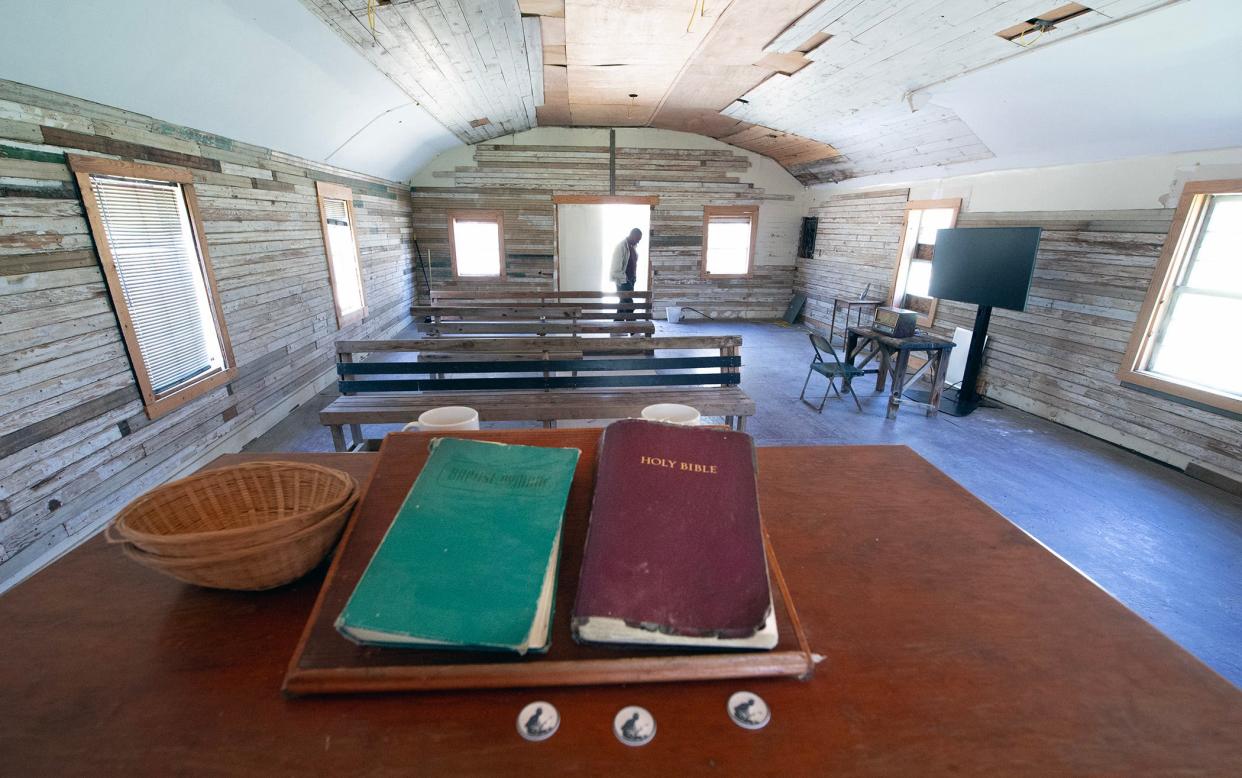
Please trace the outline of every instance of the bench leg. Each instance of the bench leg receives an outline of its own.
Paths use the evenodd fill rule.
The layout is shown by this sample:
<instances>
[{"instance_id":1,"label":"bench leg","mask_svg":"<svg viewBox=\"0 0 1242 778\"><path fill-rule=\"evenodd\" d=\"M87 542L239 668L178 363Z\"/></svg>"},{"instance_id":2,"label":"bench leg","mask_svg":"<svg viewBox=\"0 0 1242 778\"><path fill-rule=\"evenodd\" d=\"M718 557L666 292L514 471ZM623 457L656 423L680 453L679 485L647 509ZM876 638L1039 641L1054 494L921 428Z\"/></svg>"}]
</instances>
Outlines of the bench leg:
<instances>
[{"instance_id":1,"label":"bench leg","mask_svg":"<svg viewBox=\"0 0 1242 778\"><path fill-rule=\"evenodd\" d=\"M744 432L746 424L747 416L736 416L737 422L736 429L740 432Z\"/></svg>"},{"instance_id":2,"label":"bench leg","mask_svg":"<svg viewBox=\"0 0 1242 778\"><path fill-rule=\"evenodd\" d=\"M347 449L343 428L339 425L330 425L329 427L333 441L334 449L338 452L345 452Z\"/></svg>"},{"instance_id":3,"label":"bench leg","mask_svg":"<svg viewBox=\"0 0 1242 778\"><path fill-rule=\"evenodd\" d=\"M543 427L548 429L552 429L556 428L556 420L546 420L542 422Z\"/></svg>"},{"instance_id":4,"label":"bench leg","mask_svg":"<svg viewBox=\"0 0 1242 778\"><path fill-rule=\"evenodd\" d=\"M365 443L362 426L361 424L351 424L349 427L352 440L354 446L359 446Z\"/></svg>"}]
</instances>

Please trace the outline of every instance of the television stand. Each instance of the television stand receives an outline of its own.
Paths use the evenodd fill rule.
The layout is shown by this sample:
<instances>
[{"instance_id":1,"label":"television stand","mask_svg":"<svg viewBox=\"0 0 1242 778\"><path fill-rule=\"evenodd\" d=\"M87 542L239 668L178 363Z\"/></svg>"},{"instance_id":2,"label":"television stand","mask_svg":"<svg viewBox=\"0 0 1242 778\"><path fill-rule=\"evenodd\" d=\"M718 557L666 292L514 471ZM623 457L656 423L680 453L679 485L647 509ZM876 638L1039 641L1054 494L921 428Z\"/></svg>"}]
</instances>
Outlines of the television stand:
<instances>
[{"instance_id":1,"label":"television stand","mask_svg":"<svg viewBox=\"0 0 1242 778\"><path fill-rule=\"evenodd\" d=\"M978 377L982 367L983 353L992 312L992 306L978 305L971 341L968 351L961 388L951 393L947 390L942 397L941 409L950 414L959 417L968 415L983 403L983 399L977 390Z\"/></svg>"},{"instance_id":2,"label":"television stand","mask_svg":"<svg viewBox=\"0 0 1242 778\"><path fill-rule=\"evenodd\" d=\"M963 378L959 388L948 387L943 390L939 404L939 410L957 417L967 416L978 407L1002 407L989 401L977 392L977 380L982 367L983 353L992 311L992 306L979 306L976 317ZM925 404L929 402L931 392L923 389L910 389L902 394L913 400Z\"/></svg>"}]
</instances>

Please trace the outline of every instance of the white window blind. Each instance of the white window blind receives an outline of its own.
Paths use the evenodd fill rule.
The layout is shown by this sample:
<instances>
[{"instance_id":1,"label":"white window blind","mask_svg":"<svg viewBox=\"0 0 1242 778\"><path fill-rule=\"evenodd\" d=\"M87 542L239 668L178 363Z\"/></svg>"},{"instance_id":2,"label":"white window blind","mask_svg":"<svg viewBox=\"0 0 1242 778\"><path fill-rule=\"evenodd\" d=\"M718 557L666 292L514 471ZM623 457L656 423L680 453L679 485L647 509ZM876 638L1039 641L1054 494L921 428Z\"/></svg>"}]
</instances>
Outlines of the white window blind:
<instances>
[{"instance_id":1,"label":"white window blind","mask_svg":"<svg viewBox=\"0 0 1242 778\"><path fill-rule=\"evenodd\" d=\"M706 273L717 275L744 275L749 271L751 243L752 221L750 215L721 215L708 217L707 228Z\"/></svg>"},{"instance_id":2,"label":"white window blind","mask_svg":"<svg viewBox=\"0 0 1242 778\"><path fill-rule=\"evenodd\" d=\"M332 264L332 277L334 292L340 315L344 317L362 310L364 306L364 301L356 243L347 202L342 199L323 197L322 201L327 229L329 260Z\"/></svg>"},{"instance_id":3,"label":"white window blind","mask_svg":"<svg viewBox=\"0 0 1242 778\"><path fill-rule=\"evenodd\" d=\"M89 179L139 349L151 389L157 397L226 367L203 268L180 183L93 175Z\"/></svg>"}]
</instances>

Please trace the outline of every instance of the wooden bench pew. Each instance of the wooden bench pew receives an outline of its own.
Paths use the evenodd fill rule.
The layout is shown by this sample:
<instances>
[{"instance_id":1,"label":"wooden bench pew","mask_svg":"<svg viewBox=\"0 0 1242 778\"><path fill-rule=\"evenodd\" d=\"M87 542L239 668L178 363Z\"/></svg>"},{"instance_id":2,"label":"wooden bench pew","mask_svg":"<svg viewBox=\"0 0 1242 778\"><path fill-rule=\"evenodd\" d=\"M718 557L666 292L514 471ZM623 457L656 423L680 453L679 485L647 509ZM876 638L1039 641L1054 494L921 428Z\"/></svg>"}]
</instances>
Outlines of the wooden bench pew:
<instances>
[{"instance_id":1,"label":"wooden bench pew","mask_svg":"<svg viewBox=\"0 0 1242 778\"><path fill-rule=\"evenodd\" d=\"M635 417L650 403L679 402L695 406L704 416L723 416L729 426L744 430L745 419L754 414L755 404L740 387L740 336L607 340L571 337L462 340L436 338L378 341L342 341L337 343L339 387L342 394L320 412L320 422L330 428L336 450L348 450L345 428L349 427L354 448L364 443L362 424L409 423L425 410L446 405L466 405L479 411L481 421L539 421L553 427L558 420ZM426 355L447 352L469 358L423 361ZM418 354L419 361L389 358L393 353ZM684 354L699 350L715 351L710 356ZM358 361L362 354L372 355L373 359ZM581 356L587 348L597 356Z\"/></svg>"},{"instance_id":2,"label":"wooden bench pew","mask_svg":"<svg viewBox=\"0 0 1242 778\"><path fill-rule=\"evenodd\" d=\"M625 336L652 337L656 331L652 321L499 321L478 320L474 321L451 320L445 321L435 316L431 322L416 321L416 329L430 337L474 337L571 336L593 335L598 336Z\"/></svg>"},{"instance_id":3,"label":"wooden bench pew","mask_svg":"<svg viewBox=\"0 0 1242 778\"><path fill-rule=\"evenodd\" d=\"M555 306L573 306L580 310L576 318L586 320L612 320L619 315L636 320L652 320L652 296L650 291L620 292L539 290L479 291L455 289L451 290L434 290L429 293L432 306L460 306L476 308L494 307L498 308L532 306L542 307ZM608 298L628 297L629 302L617 303Z\"/></svg>"}]
</instances>

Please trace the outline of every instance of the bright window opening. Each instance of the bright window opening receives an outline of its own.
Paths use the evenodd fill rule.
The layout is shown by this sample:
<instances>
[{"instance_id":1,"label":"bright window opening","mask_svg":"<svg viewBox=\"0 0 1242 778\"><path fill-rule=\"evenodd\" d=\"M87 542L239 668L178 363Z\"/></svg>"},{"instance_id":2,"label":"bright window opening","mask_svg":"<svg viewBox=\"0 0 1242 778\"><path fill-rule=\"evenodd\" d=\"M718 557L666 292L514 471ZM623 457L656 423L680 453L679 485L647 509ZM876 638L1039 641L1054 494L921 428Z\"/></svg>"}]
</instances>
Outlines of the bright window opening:
<instances>
[{"instance_id":1,"label":"bright window opening","mask_svg":"<svg viewBox=\"0 0 1242 778\"><path fill-rule=\"evenodd\" d=\"M1163 312L1153 334L1151 352L1145 368L1152 373L1242 397L1242 360L1220 359L1219 342L1207 334L1228 332L1230 325L1242 320L1242 194L1207 196L1197 232L1191 239L1182 268L1173 278Z\"/></svg>"},{"instance_id":2,"label":"bright window opening","mask_svg":"<svg viewBox=\"0 0 1242 778\"><path fill-rule=\"evenodd\" d=\"M934 249L938 230L955 226L960 200L939 200L935 201L910 201L907 205L902 239L889 302L894 306L919 312L919 325L928 326L934 321L936 301L930 294Z\"/></svg>"},{"instance_id":3,"label":"bright window opening","mask_svg":"<svg viewBox=\"0 0 1242 778\"><path fill-rule=\"evenodd\" d=\"M325 245L328 258L329 277L336 309L338 327L344 327L364 317L366 313L364 285L362 278L359 252L354 226L354 213L352 203L352 192L349 188L324 182L317 182Z\"/></svg>"},{"instance_id":4,"label":"bright window opening","mask_svg":"<svg viewBox=\"0 0 1242 778\"><path fill-rule=\"evenodd\" d=\"M758 211L758 206L709 206L704 208L704 241L703 250L705 274L711 276L748 276L752 270Z\"/></svg>"},{"instance_id":5,"label":"bright window opening","mask_svg":"<svg viewBox=\"0 0 1242 778\"><path fill-rule=\"evenodd\" d=\"M1119 380L1132 388L1152 392L1204 408L1242 417L1242 363L1221 348L1242 316L1242 179L1187 182L1181 198L1118 373Z\"/></svg>"},{"instance_id":6,"label":"bright window opening","mask_svg":"<svg viewBox=\"0 0 1242 778\"><path fill-rule=\"evenodd\" d=\"M502 214L497 211L468 211L454 213L449 215L450 245L454 276L458 277L475 278L500 277L504 275L503 259L504 251Z\"/></svg>"}]
</instances>

